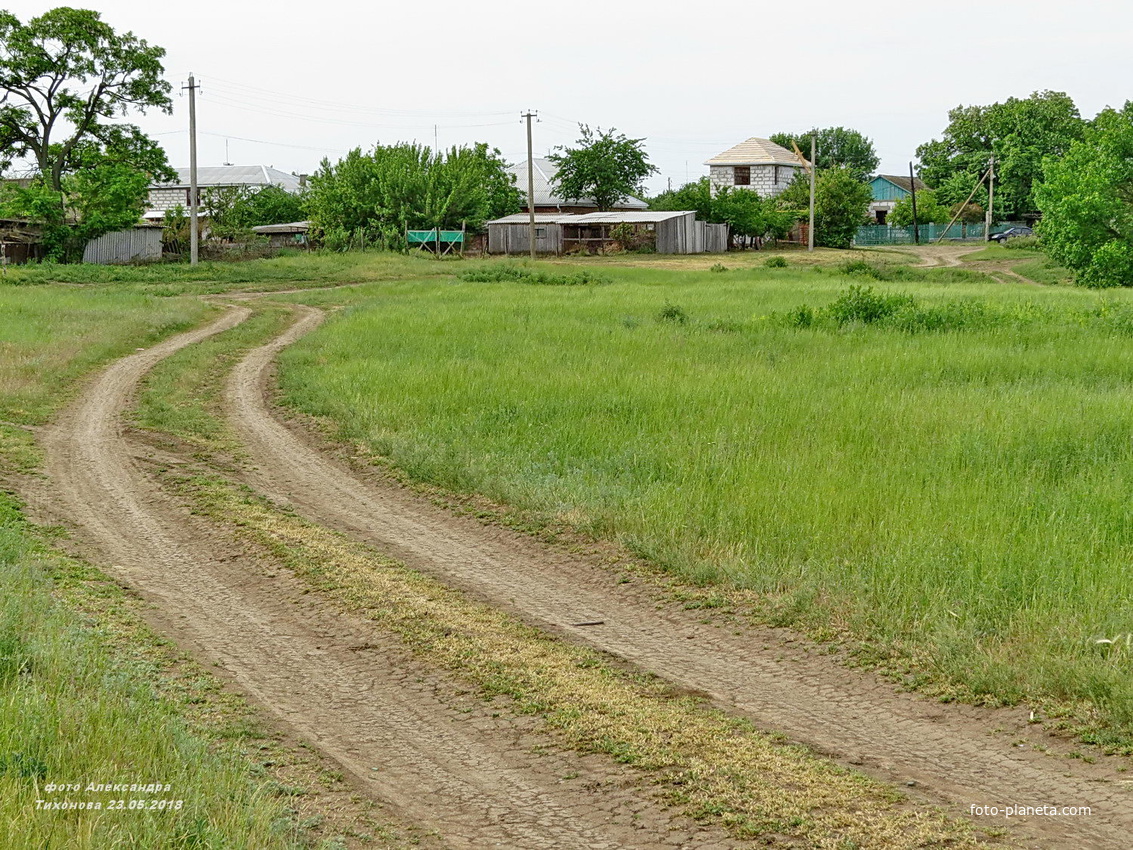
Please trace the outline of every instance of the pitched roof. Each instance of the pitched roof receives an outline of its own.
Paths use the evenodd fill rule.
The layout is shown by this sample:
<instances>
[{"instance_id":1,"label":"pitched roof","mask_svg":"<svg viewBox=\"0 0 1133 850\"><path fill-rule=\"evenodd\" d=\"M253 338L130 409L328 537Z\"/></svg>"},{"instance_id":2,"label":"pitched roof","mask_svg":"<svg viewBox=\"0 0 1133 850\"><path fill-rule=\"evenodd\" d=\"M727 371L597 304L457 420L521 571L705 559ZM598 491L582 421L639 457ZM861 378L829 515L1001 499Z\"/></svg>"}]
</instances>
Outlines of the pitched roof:
<instances>
[{"instance_id":1,"label":"pitched roof","mask_svg":"<svg viewBox=\"0 0 1133 850\"><path fill-rule=\"evenodd\" d=\"M561 207L594 207L598 204L591 198L586 198L567 200L558 195L553 186L553 180L559 168L555 163L545 158L533 157L533 174L534 202L536 207L556 206ZM508 166L508 171L515 176L515 182L523 196L525 205L527 198L527 160ZM618 204L617 209L647 209L648 204L641 200L631 196Z\"/></svg>"},{"instance_id":2,"label":"pitched roof","mask_svg":"<svg viewBox=\"0 0 1133 850\"><path fill-rule=\"evenodd\" d=\"M291 174L266 166L259 165L251 166L226 165L197 167L198 187L259 186L275 185L297 194L301 189L299 178ZM182 188L190 186L190 168L177 168L178 179L175 183L161 184L161 188Z\"/></svg>"},{"instance_id":3,"label":"pitched roof","mask_svg":"<svg viewBox=\"0 0 1133 850\"><path fill-rule=\"evenodd\" d=\"M703 164L710 165L782 165L801 166L800 161L793 152L767 139L752 137L741 143L708 160Z\"/></svg>"},{"instance_id":4,"label":"pitched roof","mask_svg":"<svg viewBox=\"0 0 1133 850\"><path fill-rule=\"evenodd\" d=\"M535 218L536 224L617 224L621 223L654 224L674 218L695 215L694 211L615 210L613 211L586 213L536 214ZM487 222L490 225L516 224L521 225L528 224L529 218L528 213L518 213Z\"/></svg>"},{"instance_id":5,"label":"pitched roof","mask_svg":"<svg viewBox=\"0 0 1133 850\"><path fill-rule=\"evenodd\" d=\"M874 180L881 179L886 180L906 192L912 192L912 184L908 176L892 175L877 175ZM916 191L929 190L930 187L919 178L915 178L915 187Z\"/></svg>"}]
</instances>

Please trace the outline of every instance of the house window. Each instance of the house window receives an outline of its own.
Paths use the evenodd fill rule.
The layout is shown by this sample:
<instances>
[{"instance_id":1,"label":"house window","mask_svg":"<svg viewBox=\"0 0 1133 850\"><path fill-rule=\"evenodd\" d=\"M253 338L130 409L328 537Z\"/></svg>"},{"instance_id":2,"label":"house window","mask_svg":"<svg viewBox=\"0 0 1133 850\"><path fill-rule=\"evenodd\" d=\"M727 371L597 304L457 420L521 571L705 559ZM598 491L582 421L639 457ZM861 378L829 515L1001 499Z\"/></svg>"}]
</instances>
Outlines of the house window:
<instances>
[{"instance_id":1,"label":"house window","mask_svg":"<svg viewBox=\"0 0 1133 850\"><path fill-rule=\"evenodd\" d=\"M544 227L535 227L535 234L536 238L542 238L546 237L547 229Z\"/></svg>"},{"instance_id":2,"label":"house window","mask_svg":"<svg viewBox=\"0 0 1133 850\"><path fill-rule=\"evenodd\" d=\"M780 166L775 164L773 174L773 181L775 185L778 185L780 181Z\"/></svg>"},{"instance_id":3,"label":"house window","mask_svg":"<svg viewBox=\"0 0 1133 850\"><path fill-rule=\"evenodd\" d=\"M739 186L748 186L751 182L751 171L750 166L736 166L734 169L734 185Z\"/></svg>"}]
</instances>

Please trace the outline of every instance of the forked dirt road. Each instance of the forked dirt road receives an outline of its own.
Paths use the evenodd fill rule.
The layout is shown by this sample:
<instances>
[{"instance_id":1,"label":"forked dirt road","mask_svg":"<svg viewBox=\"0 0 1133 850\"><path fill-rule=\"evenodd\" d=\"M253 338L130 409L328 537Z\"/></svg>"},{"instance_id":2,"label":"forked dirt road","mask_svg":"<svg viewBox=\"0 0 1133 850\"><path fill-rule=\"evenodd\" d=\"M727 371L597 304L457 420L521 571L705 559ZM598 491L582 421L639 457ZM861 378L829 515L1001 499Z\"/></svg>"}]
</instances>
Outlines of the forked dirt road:
<instances>
[{"instance_id":1,"label":"forked dirt road","mask_svg":"<svg viewBox=\"0 0 1133 850\"><path fill-rule=\"evenodd\" d=\"M120 418L139 379L165 355L239 322L246 309L237 307L212 325L119 361L101 374L48 432L48 488L30 499L49 515L66 519L115 571L157 604L160 624L224 665L233 679L285 723L337 760L359 781L420 825L442 828L445 842L452 847L717 847L733 843L712 830L668 832L670 815L627 784L627 775L599 761L561 754L547 760L525 756L523 723L455 712L440 694L449 684L417 666L375 627L305 593L297 581L266 571L178 507L145 475L123 435ZM587 555L565 555L515 533L451 514L419 496L352 470L321 451L314 439L278 420L270 406L270 365L277 352L319 324L321 312L300 307L298 322L272 343L251 352L235 369L226 389L227 410L251 457L248 482L306 517L378 546L385 553L548 630L619 656L682 686L705 692L720 705L879 778L905 784L914 796L964 816L971 805L1090 806L1091 816L988 819L983 823L1006 828L1028 848L1116 848L1133 846L1133 795L1110 759L1093 764L1057 755L1070 749L1027 723L1025 712L944 706L901 692L876 677L849 671L827 656L808 654L781 631L704 625L701 613L659 603L656 589L643 581L626 581ZM560 779L578 770L603 789L597 794Z\"/></svg>"},{"instance_id":2,"label":"forked dirt road","mask_svg":"<svg viewBox=\"0 0 1133 850\"><path fill-rule=\"evenodd\" d=\"M239 323L250 311L240 306L204 328L177 337L115 363L98 377L45 435L49 490L28 494L33 512L67 522L112 572L155 604L154 625L195 649L205 660L218 661L230 678L280 722L338 762L364 790L389 803L412 825L440 831L443 846L455 848L728 848L736 845L721 832L674 820L629 773L600 758L561 753L533 754L532 749L546 742L529 721L500 716L475 699L457 703L454 684L416 663L398 643L366 621L347 615L283 571L268 570L181 509L146 476L123 434L121 417L140 378L166 355Z\"/></svg>"}]
</instances>

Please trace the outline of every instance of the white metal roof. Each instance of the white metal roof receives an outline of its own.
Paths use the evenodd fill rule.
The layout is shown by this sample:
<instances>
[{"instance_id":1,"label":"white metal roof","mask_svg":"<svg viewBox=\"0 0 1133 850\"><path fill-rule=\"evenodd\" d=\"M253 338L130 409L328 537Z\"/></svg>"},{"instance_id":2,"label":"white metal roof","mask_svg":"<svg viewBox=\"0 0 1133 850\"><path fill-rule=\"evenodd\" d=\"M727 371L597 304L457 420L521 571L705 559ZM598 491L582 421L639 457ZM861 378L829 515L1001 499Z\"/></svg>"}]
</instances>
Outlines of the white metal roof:
<instances>
[{"instance_id":1,"label":"white metal roof","mask_svg":"<svg viewBox=\"0 0 1133 850\"><path fill-rule=\"evenodd\" d=\"M801 163L793 152L767 139L752 137L741 143L708 160L703 164L710 165L788 165L801 167Z\"/></svg>"},{"instance_id":2,"label":"white metal roof","mask_svg":"<svg viewBox=\"0 0 1133 850\"><path fill-rule=\"evenodd\" d=\"M536 207L557 206L561 208L582 207L592 207L598 205L591 197L574 200L565 200L555 192L552 184L559 167L547 158L533 157L533 174L534 202ZM515 176L515 184L523 196L525 205L527 196L527 160L508 166L508 171ZM647 209L647 203L633 196L617 204L618 209Z\"/></svg>"},{"instance_id":3,"label":"white metal roof","mask_svg":"<svg viewBox=\"0 0 1133 850\"><path fill-rule=\"evenodd\" d=\"M309 231L310 221L308 221L256 226L252 228L252 231L260 234L283 234L305 232Z\"/></svg>"},{"instance_id":4,"label":"white metal roof","mask_svg":"<svg viewBox=\"0 0 1133 850\"><path fill-rule=\"evenodd\" d=\"M674 218L694 215L695 211L616 211L597 212L574 216L569 223L574 224L604 224L633 223L656 223Z\"/></svg>"},{"instance_id":5,"label":"white metal roof","mask_svg":"<svg viewBox=\"0 0 1133 850\"><path fill-rule=\"evenodd\" d=\"M274 185L293 193L298 193L301 187L298 177L271 167L262 165L248 166L204 166L197 169L198 187L261 186ZM178 178L176 183L159 184L161 188L182 188L190 186L190 168L177 168Z\"/></svg>"},{"instance_id":6,"label":"white metal roof","mask_svg":"<svg viewBox=\"0 0 1133 850\"><path fill-rule=\"evenodd\" d=\"M581 224L656 223L678 217L693 215L695 211L661 211L616 210L581 214L536 214L535 218L536 224ZM487 222L489 224L527 224L529 220L528 213L520 213Z\"/></svg>"}]
</instances>

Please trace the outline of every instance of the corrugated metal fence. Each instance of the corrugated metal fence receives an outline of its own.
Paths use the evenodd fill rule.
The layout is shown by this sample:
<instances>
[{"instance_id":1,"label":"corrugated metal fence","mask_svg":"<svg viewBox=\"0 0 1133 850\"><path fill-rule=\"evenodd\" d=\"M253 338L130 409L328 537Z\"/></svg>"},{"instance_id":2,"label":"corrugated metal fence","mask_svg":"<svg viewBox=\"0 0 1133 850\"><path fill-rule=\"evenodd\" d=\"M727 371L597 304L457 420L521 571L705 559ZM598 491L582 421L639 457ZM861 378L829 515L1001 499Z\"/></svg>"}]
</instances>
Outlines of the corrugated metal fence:
<instances>
[{"instance_id":1,"label":"corrugated metal fence","mask_svg":"<svg viewBox=\"0 0 1133 850\"><path fill-rule=\"evenodd\" d=\"M160 260L162 255L162 229L157 227L139 227L106 234L88 242L82 258L84 263L107 264L149 260Z\"/></svg>"}]
</instances>

